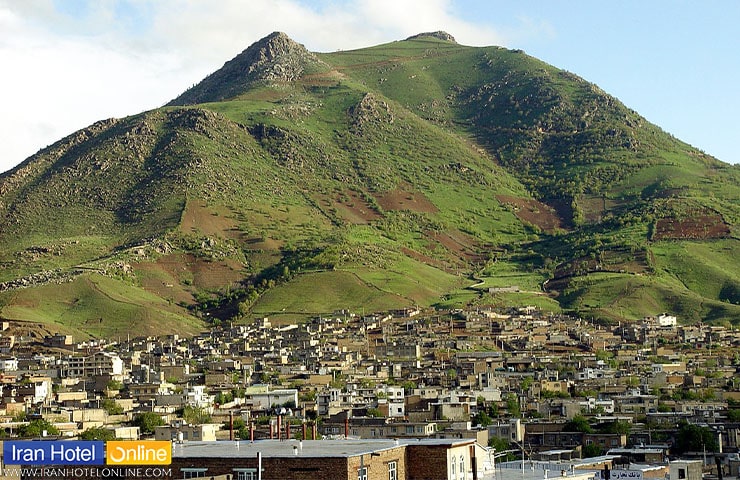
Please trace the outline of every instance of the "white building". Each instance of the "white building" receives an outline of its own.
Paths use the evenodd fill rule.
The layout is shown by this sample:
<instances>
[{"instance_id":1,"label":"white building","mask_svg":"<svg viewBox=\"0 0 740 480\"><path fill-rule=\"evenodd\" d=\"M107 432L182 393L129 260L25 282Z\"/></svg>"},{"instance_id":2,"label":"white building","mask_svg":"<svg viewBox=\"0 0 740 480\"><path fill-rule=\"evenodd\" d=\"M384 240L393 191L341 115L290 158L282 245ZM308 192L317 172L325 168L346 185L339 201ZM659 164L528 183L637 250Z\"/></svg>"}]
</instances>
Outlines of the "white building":
<instances>
[{"instance_id":1,"label":"white building","mask_svg":"<svg viewBox=\"0 0 740 480\"><path fill-rule=\"evenodd\" d=\"M677 327L677 317L664 313L657 316L656 320L659 327Z\"/></svg>"},{"instance_id":2,"label":"white building","mask_svg":"<svg viewBox=\"0 0 740 480\"><path fill-rule=\"evenodd\" d=\"M384 395L378 395L378 404L380 409L384 405L386 405L388 410L387 417L403 417L406 415L405 408L405 396L403 387L395 386L384 386Z\"/></svg>"},{"instance_id":3,"label":"white building","mask_svg":"<svg viewBox=\"0 0 740 480\"><path fill-rule=\"evenodd\" d=\"M609 414L613 414L615 410L615 404L612 399L604 400L599 400L593 397L589 397L586 401L579 402L580 406L584 409L589 412L593 412L598 409L602 409L603 413Z\"/></svg>"},{"instance_id":4,"label":"white building","mask_svg":"<svg viewBox=\"0 0 740 480\"><path fill-rule=\"evenodd\" d=\"M155 427L155 440L166 441L216 441L216 433L220 428L221 424L203 424L195 425L187 424L181 421L174 421L171 425Z\"/></svg>"},{"instance_id":5,"label":"white building","mask_svg":"<svg viewBox=\"0 0 740 480\"><path fill-rule=\"evenodd\" d=\"M18 362L17 358L13 357L8 357L4 358L0 358L0 371L9 372L18 370Z\"/></svg>"},{"instance_id":6,"label":"white building","mask_svg":"<svg viewBox=\"0 0 740 480\"><path fill-rule=\"evenodd\" d=\"M183 394L185 398L185 405L192 406L198 408L212 408L215 396L211 395L206 392L206 387L202 385L196 385L194 386L190 386L183 389Z\"/></svg>"},{"instance_id":7,"label":"white building","mask_svg":"<svg viewBox=\"0 0 740 480\"><path fill-rule=\"evenodd\" d=\"M576 379L580 381L587 380L600 379L609 377L613 377L613 370L602 368L595 368L585 367L578 371L576 375Z\"/></svg>"},{"instance_id":8,"label":"white building","mask_svg":"<svg viewBox=\"0 0 740 480\"><path fill-rule=\"evenodd\" d=\"M294 409L298 404L298 389L280 389L270 390L268 385L263 386L253 386L246 389L245 396L245 400L247 404L251 404L254 408L261 409L268 409L277 406L279 407L292 402Z\"/></svg>"}]
</instances>

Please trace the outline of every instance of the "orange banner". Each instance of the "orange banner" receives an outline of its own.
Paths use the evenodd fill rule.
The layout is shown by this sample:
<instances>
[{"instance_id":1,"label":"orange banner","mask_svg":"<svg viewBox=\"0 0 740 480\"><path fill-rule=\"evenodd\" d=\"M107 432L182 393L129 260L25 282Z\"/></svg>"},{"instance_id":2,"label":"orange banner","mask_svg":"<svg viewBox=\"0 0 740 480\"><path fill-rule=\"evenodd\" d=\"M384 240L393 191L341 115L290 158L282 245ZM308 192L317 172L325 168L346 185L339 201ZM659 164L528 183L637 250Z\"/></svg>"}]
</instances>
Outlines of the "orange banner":
<instances>
[{"instance_id":1,"label":"orange banner","mask_svg":"<svg viewBox=\"0 0 740 480\"><path fill-rule=\"evenodd\" d=\"M106 465L170 465L172 457L172 445L170 441L106 441Z\"/></svg>"}]
</instances>

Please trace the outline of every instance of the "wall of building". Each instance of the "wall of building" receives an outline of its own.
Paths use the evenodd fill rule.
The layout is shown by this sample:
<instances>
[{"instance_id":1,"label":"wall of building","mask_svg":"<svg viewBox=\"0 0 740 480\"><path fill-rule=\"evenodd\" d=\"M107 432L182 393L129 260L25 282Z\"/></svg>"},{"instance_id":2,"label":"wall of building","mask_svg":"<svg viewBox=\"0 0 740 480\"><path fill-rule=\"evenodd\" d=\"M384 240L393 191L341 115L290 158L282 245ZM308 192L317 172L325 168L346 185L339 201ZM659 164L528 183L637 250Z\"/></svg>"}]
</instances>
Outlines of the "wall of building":
<instances>
[{"instance_id":1,"label":"wall of building","mask_svg":"<svg viewBox=\"0 0 740 480\"><path fill-rule=\"evenodd\" d=\"M701 480L703 476L702 473L702 461L698 460L692 461L685 461L684 460L671 462L669 469L670 480Z\"/></svg>"},{"instance_id":2,"label":"wall of building","mask_svg":"<svg viewBox=\"0 0 740 480\"><path fill-rule=\"evenodd\" d=\"M339 457L301 457L300 450L296 456L262 458L263 471L262 480L305 480L309 478L313 480L356 480L361 465L367 466L368 480L388 480L388 462L396 462L398 480L406 479L406 465L405 448L402 446L372 454L347 458ZM176 458L172 460L173 478L182 478L182 468L207 468L205 478L222 475L235 474L235 469L242 468L257 468L257 458L201 458L197 457L183 458Z\"/></svg>"},{"instance_id":3,"label":"wall of building","mask_svg":"<svg viewBox=\"0 0 740 480\"><path fill-rule=\"evenodd\" d=\"M406 460L408 472L408 480L420 480L448 478L446 472L448 471L447 458L447 448L444 446L417 446L407 449Z\"/></svg>"},{"instance_id":4,"label":"wall of building","mask_svg":"<svg viewBox=\"0 0 740 480\"><path fill-rule=\"evenodd\" d=\"M406 456L404 447L400 447L375 453L350 458L347 467L347 479L356 480L358 477L358 472L361 464L367 468L368 480L388 480L389 476L389 462L396 462L397 479L401 480L406 478Z\"/></svg>"}]
</instances>

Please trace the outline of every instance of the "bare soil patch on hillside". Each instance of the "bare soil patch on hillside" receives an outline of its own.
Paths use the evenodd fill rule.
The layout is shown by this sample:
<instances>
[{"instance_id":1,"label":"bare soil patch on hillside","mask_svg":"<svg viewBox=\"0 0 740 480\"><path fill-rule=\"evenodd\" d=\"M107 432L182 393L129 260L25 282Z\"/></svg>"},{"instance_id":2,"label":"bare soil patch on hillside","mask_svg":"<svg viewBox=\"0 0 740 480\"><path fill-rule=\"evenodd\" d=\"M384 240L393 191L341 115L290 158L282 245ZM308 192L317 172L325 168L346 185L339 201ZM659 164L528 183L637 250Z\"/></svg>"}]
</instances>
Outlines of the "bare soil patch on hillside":
<instances>
[{"instance_id":1,"label":"bare soil patch on hillside","mask_svg":"<svg viewBox=\"0 0 740 480\"><path fill-rule=\"evenodd\" d=\"M602 251L599 256L600 268L605 271L633 273L634 274L645 274L650 272L650 264L647 250L639 250L632 252L627 249L613 249Z\"/></svg>"},{"instance_id":2,"label":"bare soil patch on hillside","mask_svg":"<svg viewBox=\"0 0 740 480\"><path fill-rule=\"evenodd\" d=\"M136 269L150 274L142 276L142 287L164 298L171 298L176 302L193 303L193 298L183 285L191 284L198 289L214 289L229 285L239 281L244 277L241 271L241 265L232 261L210 261L198 258L190 254L174 254L161 257L155 262L137 264Z\"/></svg>"},{"instance_id":3,"label":"bare soil patch on hillside","mask_svg":"<svg viewBox=\"0 0 740 480\"><path fill-rule=\"evenodd\" d=\"M480 252L481 246L479 242L471 236L459 231L453 230L454 231L436 232L425 232L428 237L442 245L447 250L453 254L458 259L466 263L483 261L484 257Z\"/></svg>"},{"instance_id":4,"label":"bare soil patch on hillside","mask_svg":"<svg viewBox=\"0 0 740 480\"><path fill-rule=\"evenodd\" d=\"M356 191L348 189L331 196L327 195L322 195L318 196L319 203L324 207L329 209L334 208L338 216L351 224L363 225L382 218L382 215L377 211L375 207L368 202Z\"/></svg>"},{"instance_id":5,"label":"bare soil patch on hillside","mask_svg":"<svg viewBox=\"0 0 740 480\"><path fill-rule=\"evenodd\" d=\"M551 233L558 229L563 228L564 223L555 209L546 204L533 199L521 198L505 195L496 195L498 201L512 209L513 213L524 222L535 226L546 232Z\"/></svg>"},{"instance_id":6,"label":"bare soil patch on hillside","mask_svg":"<svg viewBox=\"0 0 740 480\"><path fill-rule=\"evenodd\" d=\"M380 206L384 209L390 211L397 211L402 210L413 211L423 213L434 213L438 212L437 207L422 193L414 190L408 186L402 186L392 191L385 192L381 194L377 194L376 198Z\"/></svg>"},{"instance_id":7,"label":"bare soil patch on hillside","mask_svg":"<svg viewBox=\"0 0 740 480\"><path fill-rule=\"evenodd\" d=\"M193 284L199 288L204 289L212 289L222 287L233 284L243 279L242 266L239 262L226 260L218 262L214 261L208 261L204 259L196 259L190 264L190 268L193 273Z\"/></svg>"},{"instance_id":8,"label":"bare soil patch on hillside","mask_svg":"<svg viewBox=\"0 0 740 480\"><path fill-rule=\"evenodd\" d=\"M243 233L238 229L238 225L234 219L213 210L203 203L199 202L188 202L182 215L181 226L182 231L186 233L199 233L210 236L239 239Z\"/></svg>"},{"instance_id":9,"label":"bare soil patch on hillside","mask_svg":"<svg viewBox=\"0 0 740 480\"><path fill-rule=\"evenodd\" d=\"M724 221L720 215L712 213L697 214L689 217L681 218L672 217L666 218L662 218L656 221L653 237L654 240L688 239L709 239L724 238L730 236L730 228Z\"/></svg>"},{"instance_id":10,"label":"bare soil patch on hillside","mask_svg":"<svg viewBox=\"0 0 740 480\"><path fill-rule=\"evenodd\" d=\"M48 325L43 323L24 320L10 320L8 329L3 334L7 336L15 336L20 345L24 345L28 343L42 343L45 337L51 336L64 332L59 332L65 327L57 325Z\"/></svg>"}]
</instances>

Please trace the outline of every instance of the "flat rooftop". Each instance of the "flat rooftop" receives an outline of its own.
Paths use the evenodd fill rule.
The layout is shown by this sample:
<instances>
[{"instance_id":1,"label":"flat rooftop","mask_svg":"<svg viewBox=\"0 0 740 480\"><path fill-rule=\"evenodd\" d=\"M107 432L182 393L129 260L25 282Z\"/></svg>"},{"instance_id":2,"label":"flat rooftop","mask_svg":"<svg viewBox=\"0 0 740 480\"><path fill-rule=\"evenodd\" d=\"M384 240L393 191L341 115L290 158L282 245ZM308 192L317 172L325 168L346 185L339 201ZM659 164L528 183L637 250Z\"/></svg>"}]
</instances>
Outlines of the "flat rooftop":
<instances>
[{"instance_id":1,"label":"flat rooftop","mask_svg":"<svg viewBox=\"0 0 740 480\"><path fill-rule=\"evenodd\" d=\"M172 450L172 458L231 458L235 457L256 458L259 451L263 457L311 457L316 458L351 457L383 451L407 445L414 445L452 447L472 444L475 440L469 439L432 439L412 440L374 439L342 439L340 440L308 440L301 442L294 440L262 440L251 442L247 440L233 441L187 441L180 443L173 443Z\"/></svg>"}]
</instances>

